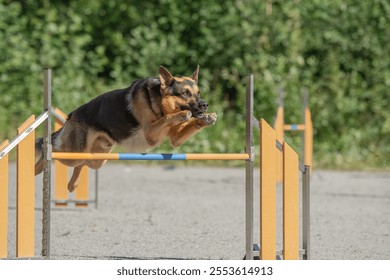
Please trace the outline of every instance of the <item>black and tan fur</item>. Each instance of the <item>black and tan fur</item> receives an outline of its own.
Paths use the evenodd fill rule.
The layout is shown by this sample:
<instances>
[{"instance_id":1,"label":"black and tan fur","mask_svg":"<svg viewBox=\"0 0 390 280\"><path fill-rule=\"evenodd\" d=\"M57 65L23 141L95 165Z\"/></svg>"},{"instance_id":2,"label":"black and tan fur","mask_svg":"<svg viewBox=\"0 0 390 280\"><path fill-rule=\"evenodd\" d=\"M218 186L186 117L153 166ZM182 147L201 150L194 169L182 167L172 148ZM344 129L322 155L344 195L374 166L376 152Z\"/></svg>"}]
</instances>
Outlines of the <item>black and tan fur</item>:
<instances>
[{"instance_id":1,"label":"black and tan fur","mask_svg":"<svg viewBox=\"0 0 390 280\"><path fill-rule=\"evenodd\" d=\"M160 66L159 73L159 78L146 78L135 81L130 87L109 92L101 95L81 106L68 115L68 118L62 129L52 134L53 151L60 152L78 152L101 153L111 152L114 145L119 145L125 148L128 152L137 153L145 152L161 144L167 137L174 148L181 145L190 137L205 127L214 124L217 118L216 113L205 113L208 107L207 103L200 98L198 83L199 65L191 77L174 77L164 67ZM68 184L68 189L71 193L77 186L80 173L83 165L95 169L99 168L107 161L103 160L60 160L64 164L74 168L73 174ZM42 139L37 139L36 144L36 158L35 174L42 173Z\"/></svg>"}]
</instances>

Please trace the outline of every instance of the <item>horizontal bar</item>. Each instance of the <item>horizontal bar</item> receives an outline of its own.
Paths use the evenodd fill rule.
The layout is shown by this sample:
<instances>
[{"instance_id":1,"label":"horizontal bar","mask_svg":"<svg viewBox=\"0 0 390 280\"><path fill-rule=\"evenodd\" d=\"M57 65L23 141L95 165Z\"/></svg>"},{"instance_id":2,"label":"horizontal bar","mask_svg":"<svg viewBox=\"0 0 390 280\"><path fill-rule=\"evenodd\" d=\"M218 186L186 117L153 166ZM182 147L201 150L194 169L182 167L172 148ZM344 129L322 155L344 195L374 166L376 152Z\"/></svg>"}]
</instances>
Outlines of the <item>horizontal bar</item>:
<instances>
[{"instance_id":1,"label":"horizontal bar","mask_svg":"<svg viewBox=\"0 0 390 280\"><path fill-rule=\"evenodd\" d=\"M303 124L288 124L286 125L285 123L284 128L284 130L287 131L304 131L305 129L305 125Z\"/></svg>"},{"instance_id":2,"label":"horizontal bar","mask_svg":"<svg viewBox=\"0 0 390 280\"><path fill-rule=\"evenodd\" d=\"M249 154L241 153L223 153L205 154L201 153L199 154L185 154L186 156L186 160L247 160L251 159Z\"/></svg>"},{"instance_id":3,"label":"horizontal bar","mask_svg":"<svg viewBox=\"0 0 390 280\"><path fill-rule=\"evenodd\" d=\"M56 110L51 110L52 115L54 116L56 120L57 120L63 124L65 124L66 120L64 117L59 114L58 114Z\"/></svg>"},{"instance_id":4,"label":"horizontal bar","mask_svg":"<svg viewBox=\"0 0 390 280\"><path fill-rule=\"evenodd\" d=\"M118 160L186 160L186 158L185 154L118 154L119 157Z\"/></svg>"},{"instance_id":5,"label":"horizontal bar","mask_svg":"<svg viewBox=\"0 0 390 280\"><path fill-rule=\"evenodd\" d=\"M59 159L76 160L80 159L89 160L119 160L119 154L115 153L79 153L59 152L52 152L52 159Z\"/></svg>"},{"instance_id":6,"label":"horizontal bar","mask_svg":"<svg viewBox=\"0 0 390 280\"><path fill-rule=\"evenodd\" d=\"M260 130L260 128L259 121L253 116L251 116L251 119L253 126L259 130Z\"/></svg>"},{"instance_id":7,"label":"horizontal bar","mask_svg":"<svg viewBox=\"0 0 390 280\"><path fill-rule=\"evenodd\" d=\"M233 153L203 154L143 154L113 153L74 153L56 152L52 152L52 159L62 159L73 160L77 159L92 160L250 160L250 155L243 153Z\"/></svg>"},{"instance_id":8,"label":"horizontal bar","mask_svg":"<svg viewBox=\"0 0 390 280\"><path fill-rule=\"evenodd\" d=\"M6 155L15 147L34 130L48 118L49 113L47 111L43 113L32 123L32 125L27 128L20 134L15 137L1 152L0 150L0 159L4 157Z\"/></svg>"}]
</instances>

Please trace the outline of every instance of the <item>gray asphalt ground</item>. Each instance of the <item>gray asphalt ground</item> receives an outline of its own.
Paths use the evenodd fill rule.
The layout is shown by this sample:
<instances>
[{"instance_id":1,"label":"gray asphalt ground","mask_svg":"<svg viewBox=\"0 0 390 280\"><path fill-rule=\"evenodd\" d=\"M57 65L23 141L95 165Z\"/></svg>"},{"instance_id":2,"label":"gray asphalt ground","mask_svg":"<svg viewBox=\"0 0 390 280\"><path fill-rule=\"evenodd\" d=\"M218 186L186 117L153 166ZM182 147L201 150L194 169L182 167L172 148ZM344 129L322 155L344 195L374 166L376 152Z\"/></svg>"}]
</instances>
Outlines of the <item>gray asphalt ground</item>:
<instances>
[{"instance_id":1,"label":"gray asphalt ground","mask_svg":"<svg viewBox=\"0 0 390 280\"><path fill-rule=\"evenodd\" d=\"M88 209L52 209L51 220L51 258L58 259L242 259L245 251L245 214L244 193L245 168L226 168L179 166L163 163L154 166L128 165L109 163L100 170L99 205L97 210L92 204ZM385 259L390 260L390 173L372 172L344 172L315 170L311 182L311 259ZM13 164L10 173L9 257L15 257L15 169ZM36 176L36 255L40 255L41 229L41 176ZM255 242L259 241L259 206L256 198L255 207ZM255 180L255 198L259 197L259 175L256 171ZM278 238L278 246L282 245L280 232Z\"/></svg>"}]
</instances>

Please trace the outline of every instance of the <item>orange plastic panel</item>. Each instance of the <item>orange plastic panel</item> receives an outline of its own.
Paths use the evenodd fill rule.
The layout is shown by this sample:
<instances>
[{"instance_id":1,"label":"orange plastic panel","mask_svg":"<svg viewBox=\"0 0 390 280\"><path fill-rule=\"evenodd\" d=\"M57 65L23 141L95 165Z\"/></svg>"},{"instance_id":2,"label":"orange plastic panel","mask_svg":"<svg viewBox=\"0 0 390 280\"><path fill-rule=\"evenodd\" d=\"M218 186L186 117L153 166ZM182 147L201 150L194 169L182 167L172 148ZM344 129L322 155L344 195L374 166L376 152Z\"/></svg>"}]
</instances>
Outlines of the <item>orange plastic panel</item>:
<instances>
[{"instance_id":1,"label":"orange plastic panel","mask_svg":"<svg viewBox=\"0 0 390 280\"><path fill-rule=\"evenodd\" d=\"M276 139L281 143L283 143L284 139L284 108L280 105L278 108L276 117L274 127L276 134ZM282 181L282 170L283 160L282 155L281 153L277 153L277 165L276 182L279 183Z\"/></svg>"},{"instance_id":2,"label":"orange plastic panel","mask_svg":"<svg viewBox=\"0 0 390 280\"><path fill-rule=\"evenodd\" d=\"M66 201L69 197L69 193L67 188L68 176L68 167L56 160L54 162L54 183L55 181L54 188L54 200L59 201ZM54 127L54 130L57 131L62 127L62 123L57 120L56 119ZM58 207L65 207L69 204L65 202L57 202L54 204ZM56 109L57 114L61 114L63 112Z\"/></svg>"},{"instance_id":3,"label":"orange plastic panel","mask_svg":"<svg viewBox=\"0 0 390 280\"><path fill-rule=\"evenodd\" d=\"M88 180L89 168L86 166L84 166L81 171L80 176L80 181L78 186L75 191L75 196L76 200L88 200L89 195L88 184ZM89 203L85 202L79 202L75 204L78 207L87 207Z\"/></svg>"},{"instance_id":4,"label":"orange plastic panel","mask_svg":"<svg viewBox=\"0 0 390 280\"><path fill-rule=\"evenodd\" d=\"M304 147L304 164L306 165L310 165L310 172L312 172L313 168L313 126L311 118L311 113L309 108L305 108L305 119L306 127L304 136L305 140Z\"/></svg>"},{"instance_id":5,"label":"orange plastic panel","mask_svg":"<svg viewBox=\"0 0 390 280\"><path fill-rule=\"evenodd\" d=\"M35 187L34 185L35 181L35 130L32 130L27 137L20 142L17 147L17 233L16 242L17 248L16 257L34 257L34 225ZM28 128L35 121L35 116L31 115L18 129L16 133L20 134Z\"/></svg>"},{"instance_id":6,"label":"orange plastic panel","mask_svg":"<svg viewBox=\"0 0 390 280\"><path fill-rule=\"evenodd\" d=\"M299 161L297 153L286 143L284 143L283 148L283 234L284 256L284 260L299 260Z\"/></svg>"},{"instance_id":7,"label":"orange plastic panel","mask_svg":"<svg viewBox=\"0 0 390 280\"><path fill-rule=\"evenodd\" d=\"M268 123L261 118L260 125L260 201L260 247L261 251L260 258L266 260L276 259L276 182L276 133Z\"/></svg>"}]
</instances>

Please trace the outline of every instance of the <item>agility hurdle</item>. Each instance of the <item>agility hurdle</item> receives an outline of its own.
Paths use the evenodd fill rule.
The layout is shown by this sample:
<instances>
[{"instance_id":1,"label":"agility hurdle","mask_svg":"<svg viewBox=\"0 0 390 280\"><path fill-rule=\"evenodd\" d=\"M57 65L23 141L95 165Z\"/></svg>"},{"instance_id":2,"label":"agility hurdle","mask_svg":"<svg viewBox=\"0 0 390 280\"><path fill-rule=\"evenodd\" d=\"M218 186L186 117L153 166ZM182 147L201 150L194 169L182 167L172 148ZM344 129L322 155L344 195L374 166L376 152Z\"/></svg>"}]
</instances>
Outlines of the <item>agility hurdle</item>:
<instances>
[{"instance_id":1,"label":"agility hurdle","mask_svg":"<svg viewBox=\"0 0 390 280\"><path fill-rule=\"evenodd\" d=\"M262 119L260 122L260 141L261 145L260 174L260 203L261 207L260 216L261 226L260 235L260 245L254 246L254 250L259 251L259 258L272 260L276 258L291 259L309 259L309 206L308 202L309 192L309 177L307 176L310 172L309 166L304 166L299 161L297 153L285 142L282 144L276 140L276 132ZM171 160L175 161L182 160L250 160L250 154L137 154L115 153L74 153L52 152L52 159L112 160L159 160L157 161ZM283 157L283 250L276 250L277 221L276 223L276 160L278 152ZM302 201L302 227L301 231L303 247L304 248L300 249L299 210L300 206L299 197L299 172L302 172L302 193L304 198ZM249 220L247 224L252 225ZM254 256L247 258L251 260Z\"/></svg>"},{"instance_id":2,"label":"agility hurdle","mask_svg":"<svg viewBox=\"0 0 390 280\"><path fill-rule=\"evenodd\" d=\"M280 258L289 259L310 258L310 171L310 167L299 162L298 154L285 142L282 145L277 139L276 132L268 123L261 119L260 124L260 152L261 156L260 161L260 239L259 258L272 260L270 259ZM282 156L283 192L283 250L276 250L276 244L277 229L276 222L276 185L277 169L275 169L278 156ZM302 186L301 190L302 194L302 223L301 232L299 229L300 206L299 199L299 173L302 173ZM302 242L302 247L300 250L300 240ZM302 237L302 241L300 238L300 232Z\"/></svg>"},{"instance_id":3,"label":"agility hurdle","mask_svg":"<svg viewBox=\"0 0 390 280\"><path fill-rule=\"evenodd\" d=\"M222 154L143 154L113 153L76 153L52 152L52 159L112 160L153 160L162 161L171 160L175 161L182 160L243 160L247 162L246 171L246 259L254 259L254 252L259 252L259 259L309 259L310 234L309 219L309 177L310 167L300 163L296 152L286 143L281 144L276 137L276 132L262 119L259 123L253 116L253 76L249 75L247 82L247 107L246 153ZM253 162L254 158L253 127L259 128L261 148L260 171L261 178L260 187L260 203L261 207L260 216L260 244L253 244ZM276 159L278 154L282 155L283 161L283 247L277 251L276 245L277 225L276 218ZM299 172L302 173L302 224L301 231L299 225L300 209L299 190ZM299 247L302 240L302 248Z\"/></svg>"},{"instance_id":4,"label":"agility hurdle","mask_svg":"<svg viewBox=\"0 0 390 280\"><path fill-rule=\"evenodd\" d=\"M313 125L311 117L311 112L309 106L309 94L306 88L303 91L303 114L304 124L284 124L284 103L285 93L283 89L279 89L278 107L274 124L274 128L276 132L277 140L282 144L284 140L284 131L298 131L303 132L303 141L302 152L304 159L304 164L310 166L312 172L313 162ZM277 177L277 182L280 182L282 179L282 158L279 154L277 161L278 168Z\"/></svg>"},{"instance_id":5,"label":"agility hurdle","mask_svg":"<svg viewBox=\"0 0 390 280\"><path fill-rule=\"evenodd\" d=\"M17 174L16 223L16 258L35 258L34 248L35 238L35 220L34 216L35 208L35 186L34 182L35 152L35 129L43 123L45 127L43 158L43 185L42 192L43 196L42 207L42 256L46 256L49 251L50 237L50 171L48 158L50 157L51 147L49 134L46 134L50 127L50 113L48 109L51 107L51 71L45 68L44 75L44 111L37 119L33 114L18 128L16 137L10 142L6 139L0 146L0 248L0 258L8 258L8 242L7 238L8 230L8 188L9 152L16 148L17 152Z\"/></svg>"},{"instance_id":6,"label":"agility hurdle","mask_svg":"<svg viewBox=\"0 0 390 280\"><path fill-rule=\"evenodd\" d=\"M16 203L16 257L30 257L34 256L34 236L35 220L34 222L35 200L34 171L35 159L35 150L31 148L34 146L35 138L35 133L34 129L30 129L35 123L35 116L31 115L17 130L17 138L18 142L5 140L0 146L2 156L0 160L0 193L1 191L0 200L0 258L7 257L7 252L8 246L7 242L8 226L8 171L9 157L8 153L4 152L5 149L11 150L9 147L13 145L17 148L17 184L16 188L17 192Z\"/></svg>"},{"instance_id":7,"label":"agility hurdle","mask_svg":"<svg viewBox=\"0 0 390 280\"><path fill-rule=\"evenodd\" d=\"M51 111L51 95L50 70L45 70L45 99L44 112L39 119L39 124L45 121L45 133L43 146L44 156L42 224L42 257L50 258L50 235L51 159L102 159L113 160L244 160L246 164L245 190L246 250L245 259L254 260L254 253L259 252L259 259L270 259L281 258L288 259L309 258L309 217L309 174L310 167L299 163L297 154L285 143L281 144L276 138L275 132L262 119L259 123L253 116L253 75L247 75L246 108L246 142L245 153L219 154L118 154L96 153L62 153L52 152L50 140L51 130L50 121ZM254 146L253 127L261 129L260 141L261 145L260 173L261 177L260 184L260 244L254 244L253 235L253 202ZM281 149L284 156L284 196L283 249L276 250L276 206L276 187L275 183L276 173L276 151ZM302 214L302 229L299 233L299 198L297 194L299 170L304 175L302 179L303 193L302 207L304 210ZM10 143L4 142L0 149L0 168L8 164L7 154L16 145L14 140ZM28 134L35 129L30 126L23 132ZM0 178L0 187L9 179ZM0 224L2 233L7 228ZM300 248L300 234L302 238L302 248ZM29 149L33 150L33 141ZM31 257L30 253L23 257ZM272 135L269 138L263 135ZM33 171L33 166L28 167ZM1 204L0 209L5 208Z\"/></svg>"}]
</instances>

